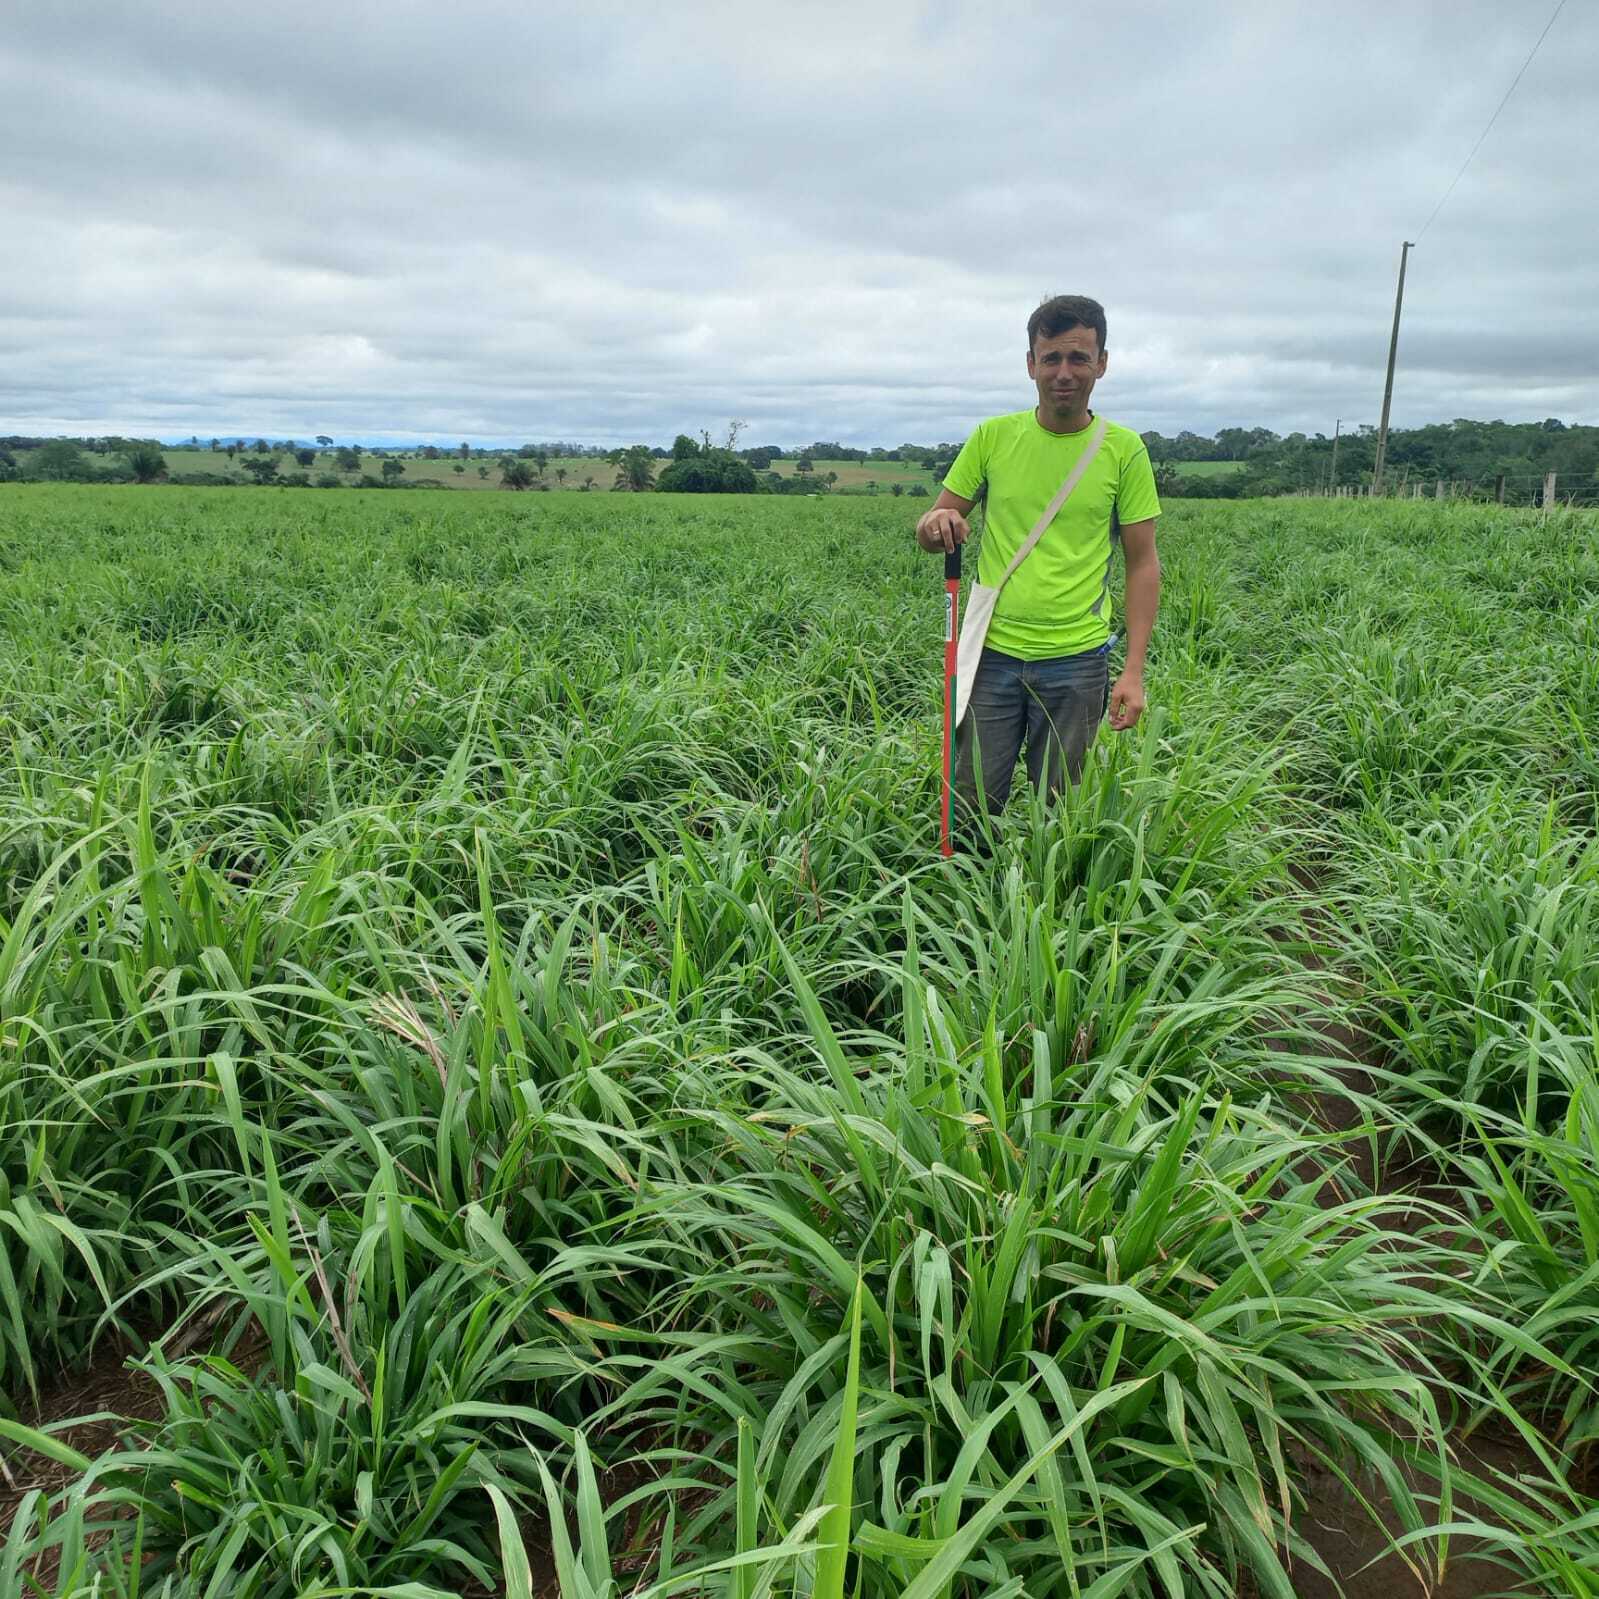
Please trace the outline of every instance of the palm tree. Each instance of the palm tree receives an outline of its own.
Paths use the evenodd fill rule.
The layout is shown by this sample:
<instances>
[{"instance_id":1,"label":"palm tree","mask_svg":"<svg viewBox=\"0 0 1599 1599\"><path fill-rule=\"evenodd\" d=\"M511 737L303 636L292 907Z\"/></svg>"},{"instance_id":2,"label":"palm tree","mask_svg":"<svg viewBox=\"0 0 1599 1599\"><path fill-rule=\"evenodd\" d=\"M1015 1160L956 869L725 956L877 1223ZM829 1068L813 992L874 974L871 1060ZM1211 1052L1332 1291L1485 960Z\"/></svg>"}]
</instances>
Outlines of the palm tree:
<instances>
[{"instance_id":1,"label":"palm tree","mask_svg":"<svg viewBox=\"0 0 1599 1599\"><path fill-rule=\"evenodd\" d=\"M621 491L643 492L653 488L654 462L646 445L635 445L620 453L615 487Z\"/></svg>"}]
</instances>

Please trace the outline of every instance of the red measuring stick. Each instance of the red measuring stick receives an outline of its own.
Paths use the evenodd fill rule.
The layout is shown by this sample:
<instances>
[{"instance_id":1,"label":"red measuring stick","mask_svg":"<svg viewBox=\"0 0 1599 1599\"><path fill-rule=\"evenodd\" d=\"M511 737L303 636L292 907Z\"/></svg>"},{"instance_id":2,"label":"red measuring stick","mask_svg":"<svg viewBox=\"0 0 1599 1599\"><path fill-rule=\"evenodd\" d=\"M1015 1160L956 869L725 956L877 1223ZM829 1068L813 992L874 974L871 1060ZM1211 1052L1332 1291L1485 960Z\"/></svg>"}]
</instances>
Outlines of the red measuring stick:
<instances>
[{"instance_id":1,"label":"red measuring stick","mask_svg":"<svg viewBox=\"0 0 1599 1599\"><path fill-rule=\"evenodd\" d=\"M954 794L957 688L958 611L961 576L961 547L958 543L945 557L945 679L940 842L941 854L947 858L953 855Z\"/></svg>"}]
</instances>

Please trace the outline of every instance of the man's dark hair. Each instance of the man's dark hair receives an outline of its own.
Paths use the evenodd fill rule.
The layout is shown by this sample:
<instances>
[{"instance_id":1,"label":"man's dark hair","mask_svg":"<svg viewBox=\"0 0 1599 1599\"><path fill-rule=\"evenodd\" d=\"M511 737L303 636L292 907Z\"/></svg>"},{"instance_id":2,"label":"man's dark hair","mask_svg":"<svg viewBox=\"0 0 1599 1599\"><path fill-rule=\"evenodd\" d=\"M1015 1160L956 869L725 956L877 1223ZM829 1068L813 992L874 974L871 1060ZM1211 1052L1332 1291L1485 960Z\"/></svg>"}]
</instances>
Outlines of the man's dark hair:
<instances>
[{"instance_id":1,"label":"man's dark hair","mask_svg":"<svg viewBox=\"0 0 1599 1599\"><path fill-rule=\"evenodd\" d=\"M1093 330L1097 337L1099 353L1103 354L1107 347L1106 321L1104 309L1098 301L1083 296L1061 295L1045 299L1030 316L1027 326L1029 351L1034 348L1039 337L1052 338L1080 326Z\"/></svg>"}]
</instances>

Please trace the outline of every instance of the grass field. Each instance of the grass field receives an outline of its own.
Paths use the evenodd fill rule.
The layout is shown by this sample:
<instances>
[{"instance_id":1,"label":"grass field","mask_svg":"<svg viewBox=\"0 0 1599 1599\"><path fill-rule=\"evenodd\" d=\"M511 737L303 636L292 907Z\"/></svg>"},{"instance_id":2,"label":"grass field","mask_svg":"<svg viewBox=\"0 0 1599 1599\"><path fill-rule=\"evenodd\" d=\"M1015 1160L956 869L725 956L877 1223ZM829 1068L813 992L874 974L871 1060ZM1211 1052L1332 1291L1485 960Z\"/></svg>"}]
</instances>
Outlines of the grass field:
<instances>
[{"instance_id":1,"label":"grass field","mask_svg":"<svg viewBox=\"0 0 1599 1599\"><path fill-rule=\"evenodd\" d=\"M935 494L940 482L920 464L900 462L862 462L814 458L813 463L818 488L837 491L892 494L892 484L918 485ZM498 459L427 459L403 456L403 483L422 483L455 489L502 491ZM611 491L617 470L602 459L551 457L543 479L551 491ZM175 447L163 450L170 475L215 474L243 485L255 486L242 463L251 452L240 452L231 461L225 452ZM304 471L314 480L331 472L345 485L354 486L363 474L381 479L384 458L361 452L359 469L353 473L338 472L334 450L319 450L313 466L301 468L291 456L279 451L279 470L282 475ZM1179 473L1191 476L1220 476L1243 470L1245 462L1176 462ZM797 456L775 461L770 469L785 477L796 476ZM657 462L657 471L669 463Z\"/></svg>"},{"instance_id":2,"label":"grass field","mask_svg":"<svg viewBox=\"0 0 1599 1599\"><path fill-rule=\"evenodd\" d=\"M935 849L943 587L894 500L442 495L8 486L0 497L0 1374L0 1593L188 1599L635 1593L883 1599L1315 1598L1399 1534L1388 1593L1417 1591L1402 1562L1454 1584L1498 1560L1506 1586L1593 1599L1599 1344L1599 561L1593 519L1363 501L1175 504L1161 524L1167 584L1142 727L1100 741L1080 789L1053 809L1014 803L987 855L941 862ZM128 1352L130 1370L80 1402L63 1375ZM1330 1537L1336 1506L1364 1542Z\"/></svg>"},{"instance_id":3,"label":"grass field","mask_svg":"<svg viewBox=\"0 0 1599 1599\"><path fill-rule=\"evenodd\" d=\"M403 482L430 484L453 489L502 491L498 458L466 460L444 459L430 460L403 456ZM931 474L919 465L895 462L867 463L816 459L813 464L820 489L829 472L838 474L834 489L864 491L874 482L886 495L892 483L919 483L932 492L935 486ZM546 466L545 481L551 491L582 491L587 481L591 492L611 491L617 470L603 459L580 457L552 457ZM255 486L242 463L254 452L239 452L232 460L222 451L173 447L163 450L170 475L214 474L244 485ZM363 474L381 479L384 458L362 451L358 471L349 474L338 471L334 450L318 450L314 464L302 468L289 454L278 452L280 475L304 471L314 480L329 472L353 487ZM797 457L774 461L772 469L784 476L795 476ZM24 465L30 452L23 452ZM660 461L657 470L669 463Z\"/></svg>"}]
</instances>

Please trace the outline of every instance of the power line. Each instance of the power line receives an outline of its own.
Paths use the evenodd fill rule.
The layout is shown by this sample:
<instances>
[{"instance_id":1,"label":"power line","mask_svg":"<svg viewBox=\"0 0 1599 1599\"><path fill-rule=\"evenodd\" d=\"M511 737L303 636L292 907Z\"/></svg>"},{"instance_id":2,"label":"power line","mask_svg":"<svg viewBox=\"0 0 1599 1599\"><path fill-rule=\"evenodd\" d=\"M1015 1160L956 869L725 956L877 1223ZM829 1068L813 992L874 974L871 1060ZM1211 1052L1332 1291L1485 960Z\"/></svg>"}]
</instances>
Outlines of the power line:
<instances>
[{"instance_id":1,"label":"power line","mask_svg":"<svg viewBox=\"0 0 1599 1599\"><path fill-rule=\"evenodd\" d=\"M1417 236L1418 244L1451 195L1508 102L1566 3L1566 0L1558 0L1555 9L1499 104L1459 170Z\"/></svg>"}]
</instances>

